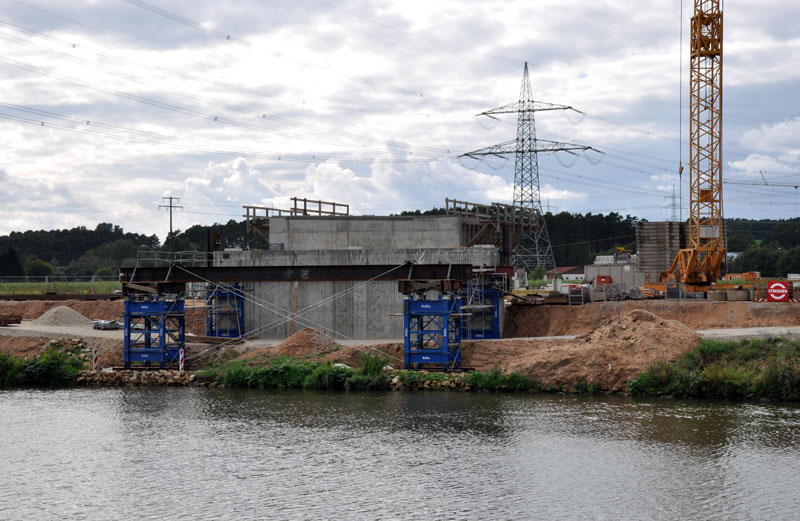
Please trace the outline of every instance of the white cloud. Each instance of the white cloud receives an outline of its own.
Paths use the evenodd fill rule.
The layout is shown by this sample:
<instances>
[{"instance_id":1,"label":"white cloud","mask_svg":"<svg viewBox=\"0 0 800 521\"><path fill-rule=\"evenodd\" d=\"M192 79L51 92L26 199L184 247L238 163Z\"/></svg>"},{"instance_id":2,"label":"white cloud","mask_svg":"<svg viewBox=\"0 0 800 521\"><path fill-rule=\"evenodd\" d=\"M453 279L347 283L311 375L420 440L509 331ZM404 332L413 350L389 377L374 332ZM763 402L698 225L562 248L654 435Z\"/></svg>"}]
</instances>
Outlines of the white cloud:
<instances>
[{"instance_id":1,"label":"white cloud","mask_svg":"<svg viewBox=\"0 0 800 521\"><path fill-rule=\"evenodd\" d=\"M579 125L559 114L536 113L538 138L583 143L616 154L596 167L581 160L573 166L583 177L542 178L542 197L569 203L570 211L615 212L620 198L635 193L638 208L662 204L660 190L643 196L642 177L629 176L630 169L647 173L656 186L675 180L657 172L676 171L678 118L683 115L685 133L688 108L677 104L688 78L688 15L685 11L683 64L678 64L679 5L648 0L632 11L623 3L605 0L589 4L496 2L394 0L378 3L356 0L339 4L358 17L316 2L225 2L176 0L164 8L233 36L229 41L122 2L41 0L36 6L84 23L84 27L13 2L3 11L6 21L42 34L38 36L1 25L5 45L0 101L56 114L51 116L0 106L0 136L0 166L9 172L14 193L59 210L58 220L48 220L43 211L0 209L0 233L38 226L88 225L110 218L130 231L164 234L166 225L154 202L165 189L184 199L186 214L175 217L180 226L235 217L237 204L284 204L293 195L349 202L360 213L380 213L442 205L446 196L482 202L513 200L513 160L479 163L452 159L462 153L515 138L516 114L486 128L475 122L475 113L517 100L523 59L530 62L534 98L578 107L588 115ZM774 0L758 2L726 1L725 111L758 120L726 118L726 163L740 171L787 171L800 157L796 93L800 88L800 71L786 65L800 59L796 27L800 6ZM308 156L298 163L273 158L293 154ZM426 156L440 158L435 163L404 162ZM586 187L586 177L609 182ZM725 204L729 216L739 211L736 204ZM137 212L118 210L136 204ZM764 205L765 212L785 211ZM752 206L740 209L752 217Z\"/></svg>"},{"instance_id":2,"label":"white cloud","mask_svg":"<svg viewBox=\"0 0 800 521\"><path fill-rule=\"evenodd\" d=\"M796 156L800 155L800 116L793 119L771 124L764 124L756 128L751 129L743 133L740 139L740 143L745 146L751 147L765 152L778 153L783 153L790 156Z\"/></svg>"},{"instance_id":3,"label":"white cloud","mask_svg":"<svg viewBox=\"0 0 800 521\"><path fill-rule=\"evenodd\" d=\"M743 160L730 162L729 165L734 169L740 171L745 175L753 176L760 178L760 172L795 172L798 170L790 166L783 160L769 156L758 154L750 154Z\"/></svg>"}]
</instances>

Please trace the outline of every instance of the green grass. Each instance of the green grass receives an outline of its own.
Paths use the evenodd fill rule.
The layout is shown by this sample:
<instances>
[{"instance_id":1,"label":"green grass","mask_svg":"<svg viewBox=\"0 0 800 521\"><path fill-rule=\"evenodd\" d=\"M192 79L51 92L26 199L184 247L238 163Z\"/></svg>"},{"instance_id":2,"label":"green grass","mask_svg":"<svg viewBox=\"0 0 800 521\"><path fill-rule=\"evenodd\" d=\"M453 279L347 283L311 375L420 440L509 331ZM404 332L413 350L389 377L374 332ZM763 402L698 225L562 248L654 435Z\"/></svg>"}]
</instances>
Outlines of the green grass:
<instances>
[{"instance_id":1,"label":"green grass","mask_svg":"<svg viewBox=\"0 0 800 521\"><path fill-rule=\"evenodd\" d=\"M0 282L0 294L43 294L47 292L64 293L88 294L95 293L112 293L116 290L121 290L121 284L116 281L96 281L93 285L90 281L71 282L58 281L45 284L44 282Z\"/></svg>"},{"instance_id":2,"label":"green grass","mask_svg":"<svg viewBox=\"0 0 800 521\"><path fill-rule=\"evenodd\" d=\"M636 394L734 399L755 398L795 401L800 400L800 341L779 339L755 340L737 342L724 342L702 341L699 346L672 363L657 363L629 383L629 391Z\"/></svg>"}]
</instances>

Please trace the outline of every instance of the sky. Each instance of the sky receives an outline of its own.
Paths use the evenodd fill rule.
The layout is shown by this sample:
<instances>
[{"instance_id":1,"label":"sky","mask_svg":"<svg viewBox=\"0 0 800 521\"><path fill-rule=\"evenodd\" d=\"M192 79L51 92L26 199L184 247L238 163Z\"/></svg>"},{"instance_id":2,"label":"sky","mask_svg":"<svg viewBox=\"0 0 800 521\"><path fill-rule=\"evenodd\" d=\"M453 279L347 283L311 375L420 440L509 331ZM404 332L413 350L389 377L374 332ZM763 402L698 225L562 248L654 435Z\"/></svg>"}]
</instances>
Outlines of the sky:
<instances>
[{"instance_id":1,"label":"sky","mask_svg":"<svg viewBox=\"0 0 800 521\"><path fill-rule=\"evenodd\" d=\"M349 204L352 215L385 214L444 206L446 197L480 203L513 202L514 158L477 160L461 154L516 138L516 120L512 113L495 120L477 114L518 100L524 62L529 64L534 99L580 110L536 113L537 138L588 145L599 153L539 155L539 173L543 210L630 215L653 221L687 217L688 165L680 177L679 166L688 164L688 30L693 1L467 1L273 0L269 1L155 0L0 0L0 75L0 232L67 228L111 222L133 232L166 236L170 221L164 197L175 197L174 229L243 218L242 204L286 208L294 196ZM800 183L800 4L794 2L729 0L724 5L723 197L725 217L791 218L800 216L800 189L779 184Z\"/></svg>"}]
</instances>

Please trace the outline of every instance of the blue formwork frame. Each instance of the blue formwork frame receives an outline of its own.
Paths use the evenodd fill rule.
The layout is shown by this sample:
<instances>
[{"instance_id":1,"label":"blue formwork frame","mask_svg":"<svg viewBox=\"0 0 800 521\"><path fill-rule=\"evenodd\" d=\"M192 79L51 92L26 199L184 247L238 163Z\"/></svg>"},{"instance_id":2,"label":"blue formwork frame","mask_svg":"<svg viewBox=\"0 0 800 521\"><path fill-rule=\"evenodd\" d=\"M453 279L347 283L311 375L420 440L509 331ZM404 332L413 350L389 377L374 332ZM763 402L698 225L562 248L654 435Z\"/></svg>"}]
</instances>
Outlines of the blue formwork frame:
<instances>
[{"instance_id":1,"label":"blue formwork frame","mask_svg":"<svg viewBox=\"0 0 800 521\"><path fill-rule=\"evenodd\" d=\"M461 297L439 294L437 300L429 300L413 294L404 295L404 361L406 369L425 366L434 366L446 371L461 367Z\"/></svg>"},{"instance_id":2,"label":"blue formwork frame","mask_svg":"<svg viewBox=\"0 0 800 521\"><path fill-rule=\"evenodd\" d=\"M147 367L165 367L171 362L179 361L180 353L185 347L185 301L181 298L168 299L161 296L152 296L143 300L130 295L124 302L124 367L131 367L135 364Z\"/></svg>"},{"instance_id":3,"label":"blue formwork frame","mask_svg":"<svg viewBox=\"0 0 800 521\"><path fill-rule=\"evenodd\" d=\"M502 291L492 284L479 284L474 281L462 289L462 294L467 298L473 294L474 306L463 306L464 310L469 312L469 316L462 322L462 335L464 339L500 339L501 335L500 311L504 303Z\"/></svg>"},{"instance_id":4,"label":"blue formwork frame","mask_svg":"<svg viewBox=\"0 0 800 521\"><path fill-rule=\"evenodd\" d=\"M214 285L207 292L205 308L206 312L206 335L214 337L239 338L244 334L244 298L243 287L241 283L236 283L231 286L222 286Z\"/></svg>"}]
</instances>

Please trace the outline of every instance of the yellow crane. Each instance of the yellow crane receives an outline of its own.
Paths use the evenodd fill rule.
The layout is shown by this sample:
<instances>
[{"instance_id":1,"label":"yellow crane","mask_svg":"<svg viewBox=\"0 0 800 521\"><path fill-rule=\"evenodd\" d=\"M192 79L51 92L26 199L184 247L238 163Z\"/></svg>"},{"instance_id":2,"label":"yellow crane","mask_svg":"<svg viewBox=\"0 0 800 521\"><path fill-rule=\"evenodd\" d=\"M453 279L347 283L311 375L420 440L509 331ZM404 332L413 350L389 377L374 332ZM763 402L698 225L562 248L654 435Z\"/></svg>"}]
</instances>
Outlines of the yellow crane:
<instances>
[{"instance_id":1,"label":"yellow crane","mask_svg":"<svg viewBox=\"0 0 800 521\"><path fill-rule=\"evenodd\" d=\"M690 32L690 189L689 245L678 253L664 279L685 283L688 291L702 290L709 284L716 282L721 275L726 254L722 209L722 76L723 16L721 9L721 0L695 0Z\"/></svg>"}]
</instances>

